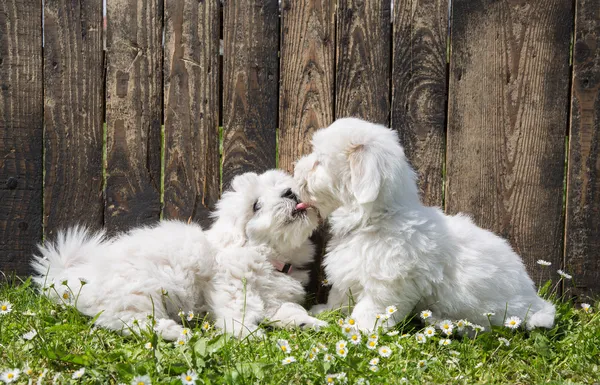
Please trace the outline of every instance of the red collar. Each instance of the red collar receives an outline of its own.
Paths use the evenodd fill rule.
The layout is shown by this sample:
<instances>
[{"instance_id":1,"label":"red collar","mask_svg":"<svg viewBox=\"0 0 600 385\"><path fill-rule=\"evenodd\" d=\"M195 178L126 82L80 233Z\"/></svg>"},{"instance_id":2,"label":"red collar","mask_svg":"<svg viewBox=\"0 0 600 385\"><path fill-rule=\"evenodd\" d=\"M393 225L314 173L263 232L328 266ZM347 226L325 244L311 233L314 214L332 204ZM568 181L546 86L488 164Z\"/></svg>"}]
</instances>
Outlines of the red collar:
<instances>
[{"instance_id":1,"label":"red collar","mask_svg":"<svg viewBox=\"0 0 600 385\"><path fill-rule=\"evenodd\" d=\"M291 264L282 262L280 261L274 261L272 260L270 261L274 268L278 271L285 274L291 274L293 267Z\"/></svg>"}]
</instances>

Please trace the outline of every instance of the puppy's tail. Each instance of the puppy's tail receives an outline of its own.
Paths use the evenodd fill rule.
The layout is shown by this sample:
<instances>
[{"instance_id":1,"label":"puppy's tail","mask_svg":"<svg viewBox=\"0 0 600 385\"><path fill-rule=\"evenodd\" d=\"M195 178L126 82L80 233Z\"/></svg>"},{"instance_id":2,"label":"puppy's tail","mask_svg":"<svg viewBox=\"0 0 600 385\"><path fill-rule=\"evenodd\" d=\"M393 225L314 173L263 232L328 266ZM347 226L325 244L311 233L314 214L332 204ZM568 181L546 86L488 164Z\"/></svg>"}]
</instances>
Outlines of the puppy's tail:
<instances>
[{"instance_id":1,"label":"puppy's tail","mask_svg":"<svg viewBox=\"0 0 600 385\"><path fill-rule=\"evenodd\" d=\"M83 260L96 253L101 246L105 243L105 232L92 233L84 227L76 226L65 231L59 231L55 243L47 241L38 246L41 255L34 255L31 266L36 274L32 280L42 287L47 287L53 284L59 286L62 281L68 279L69 268L75 266Z\"/></svg>"},{"instance_id":2,"label":"puppy's tail","mask_svg":"<svg viewBox=\"0 0 600 385\"><path fill-rule=\"evenodd\" d=\"M538 327L548 328L549 329L553 327L554 325L556 309L555 309L554 305L547 301L540 299L541 303L541 308L529 316L526 322L526 326L528 330Z\"/></svg>"}]
</instances>

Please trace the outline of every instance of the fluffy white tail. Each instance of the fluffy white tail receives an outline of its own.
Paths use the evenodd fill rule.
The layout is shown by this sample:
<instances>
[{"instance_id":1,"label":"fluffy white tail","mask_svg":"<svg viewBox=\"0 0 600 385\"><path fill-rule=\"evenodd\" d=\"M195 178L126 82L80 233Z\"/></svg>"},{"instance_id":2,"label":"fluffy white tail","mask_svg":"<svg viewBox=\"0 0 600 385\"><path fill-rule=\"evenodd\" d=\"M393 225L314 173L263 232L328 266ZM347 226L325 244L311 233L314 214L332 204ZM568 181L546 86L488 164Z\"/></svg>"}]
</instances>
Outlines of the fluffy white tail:
<instances>
[{"instance_id":1,"label":"fluffy white tail","mask_svg":"<svg viewBox=\"0 0 600 385\"><path fill-rule=\"evenodd\" d=\"M101 232L93 233L84 227L77 226L64 231L59 231L55 242L46 242L38 247L42 256L34 255L31 265L37 275L33 277L34 282L38 283L40 286L45 287L53 283L58 284L63 280L68 279L68 269L76 264L81 260L93 254L105 241L105 233Z\"/></svg>"},{"instance_id":2,"label":"fluffy white tail","mask_svg":"<svg viewBox=\"0 0 600 385\"><path fill-rule=\"evenodd\" d=\"M529 316L526 321L526 325L528 330L538 327L548 328L552 328L554 325L556 309L555 309L554 305L542 299L543 303L542 308Z\"/></svg>"}]
</instances>

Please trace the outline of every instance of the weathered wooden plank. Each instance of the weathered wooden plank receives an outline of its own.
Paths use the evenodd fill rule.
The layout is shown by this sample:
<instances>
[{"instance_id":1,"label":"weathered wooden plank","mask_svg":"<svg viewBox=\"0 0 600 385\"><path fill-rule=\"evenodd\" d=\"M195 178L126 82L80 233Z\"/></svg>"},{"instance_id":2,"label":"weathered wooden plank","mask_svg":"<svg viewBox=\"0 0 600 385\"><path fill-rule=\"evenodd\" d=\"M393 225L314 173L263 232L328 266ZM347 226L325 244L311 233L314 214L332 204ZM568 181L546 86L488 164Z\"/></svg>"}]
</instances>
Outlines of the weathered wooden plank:
<instances>
[{"instance_id":1,"label":"weathered wooden plank","mask_svg":"<svg viewBox=\"0 0 600 385\"><path fill-rule=\"evenodd\" d=\"M223 26L224 32L223 105L223 188L227 187L234 176L240 173L251 171L261 172L276 166L276 138L278 95L278 29L279 21L277 0L225 0L224 5Z\"/></svg>"},{"instance_id":2,"label":"weathered wooden plank","mask_svg":"<svg viewBox=\"0 0 600 385\"><path fill-rule=\"evenodd\" d=\"M340 0L338 3L336 49L336 93L335 114L336 118L352 116L387 125L389 124L390 106L390 84L391 26L390 22L391 10L391 1Z\"/></svg>"},{"instance_id":3,"label":"weathered wooden plank","mask_svg":"<svg viewBox=\"0 0 600 385\"><path fill-rule=\"evenodd\" d=\"M307 2L288 1L282 2L281 52L279 126L279 167L289 172L293 172L294 162L303 155L311 152L310 140L315 130L330 125L334 118L334 87L335 65L334 55L335 43L335 0L318 0ZM323 254L325 241L324 232L320 231L313 238L318 250L308 290L316 295L317 299L323 299L325 293L320 284L324 277L321 267L321 258Z\"/></svg>"},{"instance_id":4,"label":"weathered wooden plank","mask_svg":"<svg viewBox=\"0 0 600 385\"><path fill-rule=\"evenodd\" d=\"M3 0L0 4L0 270L6 272L15 271L20 274L25 274L28 270L28 262L36 244L42 239L42 162L43 120L42 35L41 24L42 6L38 0Z\"/></svg>"},{"instance_id":5,"label":"weathered wooden plank","mask_svg":"<svg viewBox=\"0 0 600 385\"><path fill-rule=\"evenodd\" d=\"M596 0L578 0L576 5L575 34L573 53L573 76L571 100L571 117L569 146L566 236L565 262L568 270L573 273L575 286L573 294L579 295L581 300L591 295L600 293L600 11Z\"/></svg>"},{"instance_id":6,"label":"weathered wooden plank","mask_svg":"<svg viewBox=\"0 0 600 385\"><path fill-rule=\"evenodd\" d=\"M219 168L219 19L219 3L215 1L193 2L182 0L173 0L165 3L165 37L164 74L165 101L164 105L165 123L165 152L164 201L163 218L193 220L208 225L210 221L208 215L220 194Z\"/></svg>"},{"instance_id":7,"label":"weathered wooden plank","mask_svg":"<svg viewBox=\"0 0 600 385\"><path fill-rule=\"evenodd\" d=\"M419 175L419 187L423 202L428 205L442 206L443 179L442 172L445 154L445 139L447 88L447 64L448 0L394 0L392 91L391 127L397 130L407 156Z\"/></svg>"},{"instance_id":8,"label":"weathered wooden plank","mask_svg":"<svg viewBox=\"0 0 600 385\"><path fill-rule=\"evenodd\" d=\"M491 0L454 0L453 4L449 96L449 118L447 152L446 208L449 213L464 212L472 215L476 223L505 237L522 257L537 283L541 269L534 263L538 259L550 260L555 267L561 266L564 224L562 214L565 137L567 118L569 63L569 46L573 15L570 2L523 1L519 2L499 2Z\"/></svg>"},{"instance_id":9,"label":"weathered wooden plank","mask_svg":"<svg viewBox=\"0 0 600 385\"><path fill-rule=\"evenodd\" d=\"M44 224L45 237L52 238L57 230L79 223L95 228L102 227L104 209L102 167L104 104L104 71L102 37L102 3L97 1L79 2L59 0L44 2L45 45L44 50L44 129L45 135Z\"/></svg>"},{"instance_id":10,"label":"weathered wooden plank","mask_svg":"<svg viewBox=\"0 0 600 385\"><path fill-rule=\"evenodd\" d=\"M107 170L105 216L105 224L110 231L124 230L132 226L151 222L160 219L160 140L162 112L162 32L163 0L112 0L107 3L107 77L106 86L107 102L106 109L107 131Z\"/></svg>"}]
</instances>

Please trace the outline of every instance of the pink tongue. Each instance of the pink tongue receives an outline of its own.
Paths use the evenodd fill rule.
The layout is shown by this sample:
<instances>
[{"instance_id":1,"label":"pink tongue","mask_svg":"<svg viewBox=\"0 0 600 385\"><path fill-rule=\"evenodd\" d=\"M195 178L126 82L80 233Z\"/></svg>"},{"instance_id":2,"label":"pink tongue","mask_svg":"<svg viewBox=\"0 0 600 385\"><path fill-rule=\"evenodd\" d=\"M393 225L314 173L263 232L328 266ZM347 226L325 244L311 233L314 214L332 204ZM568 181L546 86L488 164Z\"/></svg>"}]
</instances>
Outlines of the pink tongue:
<instances>
[{"instance_id":1,"label":"pink tongue","mask_svg":"<svg viewBox=\"0 0 600 385\"><path fill-rule=\"evenodd\" d=\"M298 203L296 207L296 210L305 210L310 207L310 204L303 202L299 203Z\"/></svg>"}]
</instances>

